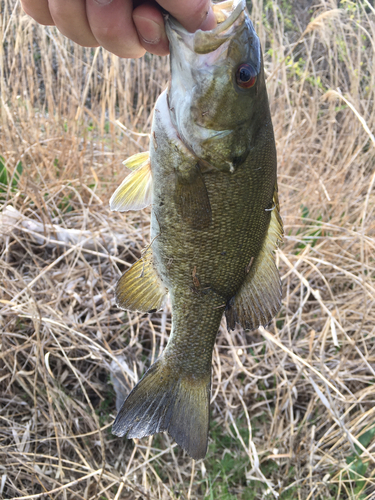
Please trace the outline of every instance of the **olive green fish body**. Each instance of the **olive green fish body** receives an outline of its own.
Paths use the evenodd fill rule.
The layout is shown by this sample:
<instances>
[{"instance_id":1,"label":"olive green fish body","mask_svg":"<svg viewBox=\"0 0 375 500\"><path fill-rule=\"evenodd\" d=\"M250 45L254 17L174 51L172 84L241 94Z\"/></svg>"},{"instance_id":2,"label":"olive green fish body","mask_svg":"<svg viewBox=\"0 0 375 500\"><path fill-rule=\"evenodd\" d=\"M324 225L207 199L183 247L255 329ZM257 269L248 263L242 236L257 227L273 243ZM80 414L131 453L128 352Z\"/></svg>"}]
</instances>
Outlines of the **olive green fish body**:
<instances>
[{"instance_id":1,"label":"olive green fish body","mask_svg":"<svg viewBox=\"0 0 375 500\"><path fill-rule=\"evenodd\" d=\"M153 143L158 142L157 150L151 149L153 161L152 168L154 184L151 235L153 252L157 269L171 294L175 287L193 287L192 276L194 269L200 283L200 289L210 288L223 298L224 304L235 294L245 279L250 261L258 255L269 226L273 201L276 178L276 154L272 126L269 121L259 132L257 144L244 162L233 173L214 170L210 172L200 174L206 188L212 212L212 220L207 228L195 228L181 217L184 201L177 195L179 181L177 172L179 156L175 153L177 146L163 136L163 131L156 124ZM197 160L191 155L189 166L192 170L196 169ZM174 148L173 155L167 154ZM158 112L154 119L158 121Z\"/></svg>"},{"instance_id":2,"label":"olive green fish body","mask_svg":"<svg viewBox=\"0 0 375 500\"><path fill-rule=\"evenodd\" d=\"M173 329L169 348L170 352L178 342L187 346L183 357L189 358L189 364L196 367L199 360L196 350L188 346L195 342L211 353L222 314L228 303L242 285L251 265L251 261L258 255L269 226L271 211L264 210L272 208L276 173L276 157L272 125L269 121L259 132L260 139L247 159L234 173L215 170L201 174L211 206L212 220L207 228L194 228L189 221L185 222L181 216L183 200L177 195L179 180L177 172L183 157L194 172L197 161L175 137L169 137L165 129L173 126L166 118L166 93L159 98L162 102L160 113L156 111L151 145L152 169L154 185L151 229L152 249L155 266L171 297L173 316ZM184 299L173 300L176 294ZM211 370L211 356L207 368ZM214 314L210 311L217 308ZM180 316L186 319L180 321Z\"/></svg>"},{"instance_id":3,"label":"olive green fish body","mask_svg":"<svg viewBox=\"0 0 375 500\"><path fill-rule=\"evenodd\" d=\"M163 353L129 395L118 415L113 428L114 434L141 437L166 430L194 458L204 458L207 449L212 355L215 340L224 312L230 329L237 324L250 330L269 323L280 307L281 286L273 254L282 235L276 184L276 149L267 96L259 41L248 17L244 0L234 0L215 7L219 24L214 31L189 34L171 17L166 24L171 50L172 85L159 97L155 107L149 154L143 153L130 158L125 164L133 170L111 199L111 208L118 210L128 210L152 204L151 243L139 261L122 276L116 290L118 305L123 308L145 312L161 309L169 292L172 310L172 329L168 343Z\"/></svg>"}]
</instances>

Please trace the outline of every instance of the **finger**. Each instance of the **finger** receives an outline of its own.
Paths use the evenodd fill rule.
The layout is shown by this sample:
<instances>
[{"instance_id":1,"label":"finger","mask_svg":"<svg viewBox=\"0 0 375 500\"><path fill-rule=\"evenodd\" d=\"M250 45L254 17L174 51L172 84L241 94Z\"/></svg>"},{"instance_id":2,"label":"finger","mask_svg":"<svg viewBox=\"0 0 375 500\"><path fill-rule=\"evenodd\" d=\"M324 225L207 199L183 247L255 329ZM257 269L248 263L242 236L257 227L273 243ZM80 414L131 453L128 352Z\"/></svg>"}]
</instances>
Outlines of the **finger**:
<instances>
[{"instance_id":1,"label":"finger","mask_svg":"<svg viewBox=\"0 0 375 500\"><path fill-rule=\"evenodd\" d=\"M159 56L167 55L169 52L169 45L165 30L164 21L162 14L156 3L147 2L134 9L133 16L133 20L137 30L142 45L147 51Z\"/></svg>"},{"instance_id":2,"label":"finger","mask_svg":"<svg viewBox=\"0 0 375 500\"><path fill-rule=\"evenodd\" d=\"M174 17L190 32L194 32L198 29L207 30L213 29L216 25L216 20L212 8L210 0L189 0L188 2L185 0L158 0L158 3Z\"/></svg>"},{"instance_id":3,"label":"finger","mask_svg":"<svg viewBox=\"0 0 375 500\"><path fill-rule=\"evenodd\" d=\"M36 21L40 24L45 25L54 25L54 22L50 12L48 4L48 0L21 0L21 4L24 11Z\"/></svg>"},{"instance_id":4,"label":"finger","mask_svg":"<svg viewBox=\"0 0 375 500\"><path fill-rule=\"evenodd\" d=\"M132 0L86 0L87 17L92 32L96 39L104 48L120 57L127 58L137 58L142 56L146 52L140 42L137 31L132 18L133 5Z\"/></svg>"},{"instance_id":5,"label":"finger","mask_svg":"<svg viewBox=\"0 0 375 500\"><path fill-rule=\"evenodd\" d=\"M55 24L61 33L80 45L88 47L95 47L99 45L90 28L86 13L86 9L85 0L49 0L50 13Z\"/></svg>"}]
</instances>

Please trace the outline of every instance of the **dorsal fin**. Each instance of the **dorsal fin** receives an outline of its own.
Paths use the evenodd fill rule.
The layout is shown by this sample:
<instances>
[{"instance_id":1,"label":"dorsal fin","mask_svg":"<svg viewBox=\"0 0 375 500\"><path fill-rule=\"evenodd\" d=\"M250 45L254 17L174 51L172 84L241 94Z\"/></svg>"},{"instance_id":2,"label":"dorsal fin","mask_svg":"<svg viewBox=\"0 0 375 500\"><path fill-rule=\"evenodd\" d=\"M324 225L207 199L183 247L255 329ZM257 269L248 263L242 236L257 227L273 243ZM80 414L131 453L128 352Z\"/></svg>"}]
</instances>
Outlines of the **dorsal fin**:
<instances>
[{"instance_id":1,"label":"dorsal fin","mask_svg":"<svg viewBox=\"0 0 375 500\"><path fill-rule=\"evenodd\" d=\"M122 212L132 210L137 210L142 209L151 204L152 179L150 158L149 157L149 152L145 152L134 155L122 163L133 171L124 180L111 197L110 202L110 207L112 211L118 211Z\"/></svg>"},{"instance_id":2,"label":"dorsal fin","mask_svg":"<svg viewBox=\"0 0 375 500\"><path fill-rule=\"evenodd\" d=\"M282 289L278 270L276 266L274 253L283 237L283 227L281 218L279 212L279 205L277 187L276 183L273 200L274 204L272 211L268 232L260 252L253 262L250 263L248 273L240 289L230 302L226 314L228 328L233 329L236 323L240 324L242 328L252 330L262 326L266 326L278 312L281 305Z\"/></svg>"},{"instance_id":3,"label":"dorsal fin","mask_svg":"<svg viewBox=\"0 0 375 500\"><path fill-rule=\"evenodd\" d=\"M134 265L124 273L116 285L116 304L122 309L143 312L153 312L162 308L167 295L167 291L159 277L154 267L152 259L152 251L150 247Z\"/></svg>"}]
</instances>

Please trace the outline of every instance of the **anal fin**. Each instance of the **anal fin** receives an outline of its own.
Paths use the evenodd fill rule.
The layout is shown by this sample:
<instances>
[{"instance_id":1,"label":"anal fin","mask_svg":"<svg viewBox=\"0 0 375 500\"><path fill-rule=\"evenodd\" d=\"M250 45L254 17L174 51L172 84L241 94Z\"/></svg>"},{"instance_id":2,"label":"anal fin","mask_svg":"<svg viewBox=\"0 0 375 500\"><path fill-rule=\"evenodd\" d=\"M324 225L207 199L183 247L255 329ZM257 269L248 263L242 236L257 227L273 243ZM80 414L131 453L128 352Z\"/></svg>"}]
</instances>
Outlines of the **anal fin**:
<instances>
[{"instance_id":1,"label":"anal fin","mask_svg":"<svg viewBox=\"0 0 375 500\"><path fill-rule=\"evenodd\" d=\"M146 207L151 204L152 177L151 170L151 165L149 156L149 152L135 154L124 162L124 165L133 170L124 180L111 197L110 202L110 207L112 211L118 211L122 212L132 210L139 210Z\"/></svg>"},{"instance_id":2,"label":"anal fin","mask_svg":"<svg viewBox=\"0 0 375 500\"><path fill-rule=\"evenodd\" d=\"M266 326L278 312L281 306L282 291L280 277L276 266L274 253L278 246L278 242L282 240L283 232L283 227L281 218L279 212L279 204L276 184L273 200L274 206L271 214L271 218L267 234L261 250L250 266L249 271L240 289L234 297L232 298L226 311L227 324L229 329L234 329L236 323L240 324L242 328L253 330L261 326Z\"/></svg>"},{"instance_id":3,"label":"anal fin","mask_svg":"<svg viewBox=\"0 0 375 500\"><path fill-rule=\"evenodd\" d=\"M160 279L153 265L152 256L152 250L148 249L138 261L133 264L131 268L124 273L116 285L116 304L122 309L143 312L153 312L162 308L167 294L167 290Z\"/></svg>"}]
</instances>

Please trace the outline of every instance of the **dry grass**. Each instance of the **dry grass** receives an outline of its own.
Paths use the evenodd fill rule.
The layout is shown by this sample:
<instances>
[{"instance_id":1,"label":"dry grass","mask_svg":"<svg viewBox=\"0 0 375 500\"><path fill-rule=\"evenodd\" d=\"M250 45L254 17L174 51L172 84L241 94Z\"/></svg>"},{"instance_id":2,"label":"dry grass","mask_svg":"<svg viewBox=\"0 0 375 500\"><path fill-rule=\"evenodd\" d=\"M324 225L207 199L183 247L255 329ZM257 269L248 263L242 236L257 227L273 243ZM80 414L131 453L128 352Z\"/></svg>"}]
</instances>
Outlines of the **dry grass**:
<instances>
[{"instance_id":1,"label":"dry grass","mask_svg":"<svg viewBox=\"0 0 375 500\"><path fill-rule=\"evenodd\" d=\"M9 179L2 177L0 320L1 334L0 373L0 494L5 498L102 499L276 499L375 499L375 137L375 9L371 1L320 2L254 1L252 16L265 48L265 61L279 160L279 189L286 236L278 256L284 291L283 309L269 331L227 333L222 327L214 350L211 438L207 459L194 463L164 435L132 441L111 436L110 428L117 409L110 371L123 370L123 383L128 391L165 345L171 328L169 310L149 316L121 312L113 305L114 286L121 271L138 257L149 236L149 212L122 214L110 213L107 201L124 174L120 160L147 148L151 107L168 80L168 60L146 55L141 61L122 61L101 50L83 49L69 42L53 29L42 28L23 15L16 0L1 0L0 49L0 154L5 160ZM16 173L20 161L24 172Z\"/></svg>"}]
</instances>

